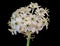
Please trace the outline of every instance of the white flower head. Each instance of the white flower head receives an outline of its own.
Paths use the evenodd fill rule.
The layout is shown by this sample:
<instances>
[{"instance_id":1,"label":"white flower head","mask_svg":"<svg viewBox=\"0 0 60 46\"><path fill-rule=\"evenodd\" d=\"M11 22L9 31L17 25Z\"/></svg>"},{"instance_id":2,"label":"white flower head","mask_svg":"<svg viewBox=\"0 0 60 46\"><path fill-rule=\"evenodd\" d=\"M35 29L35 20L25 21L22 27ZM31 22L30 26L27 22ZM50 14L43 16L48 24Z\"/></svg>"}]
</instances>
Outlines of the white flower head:
<instances>
[{"instance_id":1,"label":"white flower head","mask_svg":"<svg viewBox=\"0 0 60 46\"><path fill-rule=\"evenodd\" d=\"M8 30L14 35L14 34L17 34L17 31L18 33L22 33L26 35L28 35L28 32L31 32L32 35L34 33L36 32L38 34L39 31L41 31L45 25L46 26L46 30L48 27L49 18L48 17L50 17L48 16L48 10L43 8L40 8L40 6L37 3L33 3L31 2L32 3L25 7L22 7L16 10L15 12L13 12L12 16L11 16L11 20L8 22L8 25L12 28ZM33 9L31 9L32 7ZM29 8L29 7L31 7ZM36 9L35 8L36 8ZM46 14L46 15L45 15ZM45 16L46 16L46 17Z\"/></svg>"}]
</instances>

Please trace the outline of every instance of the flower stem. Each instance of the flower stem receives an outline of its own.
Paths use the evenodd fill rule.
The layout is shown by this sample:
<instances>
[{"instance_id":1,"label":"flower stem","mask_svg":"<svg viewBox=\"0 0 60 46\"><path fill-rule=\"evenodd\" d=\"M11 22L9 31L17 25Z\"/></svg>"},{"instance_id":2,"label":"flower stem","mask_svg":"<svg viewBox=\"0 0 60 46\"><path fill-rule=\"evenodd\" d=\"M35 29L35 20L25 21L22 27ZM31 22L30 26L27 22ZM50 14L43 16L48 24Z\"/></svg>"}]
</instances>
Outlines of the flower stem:
<instances>
[{"instance_id":1,"label":"flower stem","mask_svg":"<svg viewBox=\"0 0 60 46\"><path fill-rule=\"evenodd\" d=\"M28 35L27 42L26 46L29 46L30 42L30 38L31 34L29 33Z\"/></svg>"}]
</instances>

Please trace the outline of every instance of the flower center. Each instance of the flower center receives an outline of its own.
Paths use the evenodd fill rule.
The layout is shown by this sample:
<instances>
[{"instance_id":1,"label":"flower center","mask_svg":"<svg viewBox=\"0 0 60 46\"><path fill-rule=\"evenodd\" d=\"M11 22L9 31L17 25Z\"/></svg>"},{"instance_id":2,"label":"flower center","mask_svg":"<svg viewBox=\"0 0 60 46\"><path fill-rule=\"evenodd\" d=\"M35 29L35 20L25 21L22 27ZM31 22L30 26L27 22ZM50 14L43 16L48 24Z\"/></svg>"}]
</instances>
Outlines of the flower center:
<instances>
[{"instance_id":1,"label":"flower center","mask_svg":"<svg viewBox=\"0 0 60 46\"><path fill-rule=\"evenodd\" d=\"M31 18L31 20L34 20L34 18Z\"/></svg>"},{"instance_id":2,"label":"flower center","mask_svg":"<svg viewBox=\"0 0 60 46\"><path fill-rule=\"evenodd\" d=\"M29 27L29 24L25 25L28 27Z\"/></svg>"}]
</instances>

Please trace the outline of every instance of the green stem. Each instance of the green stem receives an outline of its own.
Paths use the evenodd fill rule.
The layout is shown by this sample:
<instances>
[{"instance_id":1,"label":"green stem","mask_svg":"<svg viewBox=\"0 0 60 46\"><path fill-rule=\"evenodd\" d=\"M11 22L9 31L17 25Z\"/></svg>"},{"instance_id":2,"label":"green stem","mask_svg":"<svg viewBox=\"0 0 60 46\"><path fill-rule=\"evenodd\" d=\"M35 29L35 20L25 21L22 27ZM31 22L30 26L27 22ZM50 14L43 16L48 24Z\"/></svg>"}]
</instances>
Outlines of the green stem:
<instances>
[{"instance_id":1,"label":"green stem","mask_svg":"<svg viewBox=\"0 0 60 46\"><path fill-rule=\"evenodd\" d=\"M30 38L31 34L29 33L28 35L27 42L26 46L29 46L30 42Z\"/></svg>"}]
</instances>

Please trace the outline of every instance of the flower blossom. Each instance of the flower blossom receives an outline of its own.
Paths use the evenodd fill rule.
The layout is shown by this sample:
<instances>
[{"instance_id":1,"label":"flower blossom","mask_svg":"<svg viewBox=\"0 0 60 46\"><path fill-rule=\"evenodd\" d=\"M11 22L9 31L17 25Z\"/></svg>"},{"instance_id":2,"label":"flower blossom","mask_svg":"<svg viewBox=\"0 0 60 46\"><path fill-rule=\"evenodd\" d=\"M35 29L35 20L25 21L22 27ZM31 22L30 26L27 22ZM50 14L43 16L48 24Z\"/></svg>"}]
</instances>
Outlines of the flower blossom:
<instances>
[{"instance_id":1,"label":"flower blossom","mask_svg":"<svg viewBox=\"0 0 60 46\"><path fill-rule=\"evenodd\" d=\"M33 3L31 2L32 3L25 7L22 7L16 10L15 12L13 12L12 16L11 16L11 20L8 22L8 25L11 27L11 29L8 29L12 33L13 36L15 34L16 35L18 31L18 33L21 33L27 35L28 34L28 32L31 32L32 35L34 33L36 32L38 34L39 31L41 31L45 25L47 30L48 29L48 22L49 22L49 18L48 17L50 16L48 15L48 9L45 8L46 9L43 8L36 3ZM45 15L45 14L47 14ZM41 8L40 7L41 7ZM47 16L46 15L47 15ZM46 16L46 17L45 17Z\"/></svg>"}]
</instances>

